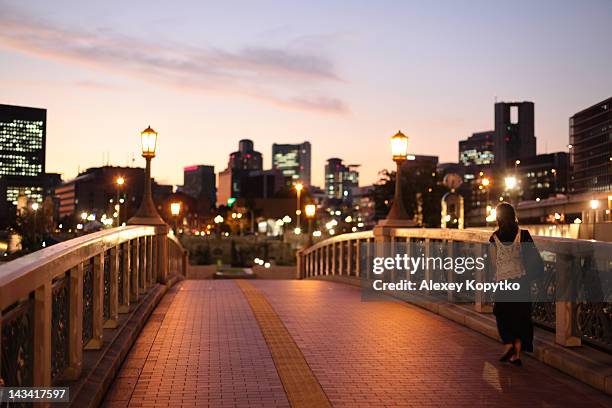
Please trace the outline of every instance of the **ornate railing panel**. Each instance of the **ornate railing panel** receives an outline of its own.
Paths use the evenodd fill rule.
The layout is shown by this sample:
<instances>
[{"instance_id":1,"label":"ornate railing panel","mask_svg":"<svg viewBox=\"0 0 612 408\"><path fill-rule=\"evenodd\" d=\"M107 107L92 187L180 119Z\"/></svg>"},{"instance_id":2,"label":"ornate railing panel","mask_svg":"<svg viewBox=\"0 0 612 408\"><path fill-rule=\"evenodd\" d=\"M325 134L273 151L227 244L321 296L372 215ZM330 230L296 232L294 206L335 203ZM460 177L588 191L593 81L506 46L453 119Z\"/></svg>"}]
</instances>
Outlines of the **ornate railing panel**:
<instances>
[{"instance_id":1,"label":"ornate railing panel","mask_svg":"<svg viewBox=\"0 0 612 408\"><path fill-rule=\"evenodd\" d=\"M94 270L93 259L91 259L83 264L83 279L82 277L83 285L83 302L82 300L83 310L82 337L82 341L85 346L93 337L94 313L93 314L94 292Z\"/></svg>"},{"instance_id":2,"label":"ornate railing panel","mask_svg":"<svg viewBox=\"0 0 612 408\"><path fill-rule=\"evenodd\" d=\"M13 384L19 387L33 386L34 354L34 301L31 297L27 299L17 303L5 311L2 321L1 342L1 354L2 368L0 374L7 384Z\"/></svg>"},{"instance_id":3,"label":"ornate railing panel","mask_svg":"<svg viewBox=\"0 0 612 408\"><path fill-rule=\"evenodd\" d=\"M101 348L103 328L116 327L117 313L127 313L142 297L130 297L131 288L145 290L157 282L165 284L175 275L186 273L187 254L174 235L168 235L167 226L130 226L106 230L76 238L41 250L0 266L0 375L6 386L49 386L60 381L77 379L81 374L84 350Z\"/></svg>"},{"instance_id":4,"label":"ornate railing panel","mask_svg":"<svg viewBox=\"0 0 612 408\"><path fill-rule=\"evenodd\" d=\"M111 250L107 250L104 254L104 261L103 284L103 318L105 322L110 318L111 298Z\"/></svg>"},{"instance_id":5,"label":"ornate railing panel","mask_svg":"<svg viewBox=\"0 0 612 408\"><path fill-rule=\"evenodd\" d=\"M532 285L531 290L533 301L532 311L534 322L542 327L555 331L557 343L567 346L577 346L583 341L612 352L612 293L602 293L612 287L612 243L535 236L534 240L545 262L545 272ZM369 246L359 246L363 243L370 242L389 244L383 248L393 247L397 251L407 249L415 252L410 256L447 256L452 247L465 252L487 254L491 231L481 230L430 229L420 228L395 228L385 227L372 231L343 234L321 241L297 253L298 278L340 274L354 275L371 278L369 270L363 270L358 259L364 259ZM444 291L432 292L428 295L440 298L472 302L477 312L490 312L492 308L492 294L475 292L467 298L460 297L453 293ZM430 277L440 282L449 281L447 272L419 269L418 273L406 279L422 280ZM560 278L566 287L579 287L590 292L567 298L557 293ZM491 277L468 273L449 277L458 281L471 279L491 281ZM582 302L570 299L597 299L601 301ZM447 245L455 242L464 243L461 245ZM566 284L578 281L580 285ZM488 274L493 268L486 268ZM558 299L554 303L549 299Z\"/></svg>"},{"instance_id":6,"label":"ornate railing panel","mask_svg":"<svg viewBox=\"0 0 612 408\"><path fill-rule=\"evenodd\" d=\"M118 258L119 256L118 265L118 274L117 278L118 286L118 302L120 306L126 305L125 299L126 295L125 286L127 269L125 263L127 262L127 258L126 254L127 250L127 243L122 243L118 248Z\"/></svg>"},{"instance_id":7,"label":"ornate railing panel","mask_svg":"<svg viewBox=\"0 0 612 408\"><path fill-rule=\"evenodd\" d=\"M51 325L52 329L51 350L51 380L54 380L60 376L69 363L69 331L70 321L69 317L70 313L70 279L66 274L53 282L52 289L52 321Z\"/></svg>"}]
</instances>

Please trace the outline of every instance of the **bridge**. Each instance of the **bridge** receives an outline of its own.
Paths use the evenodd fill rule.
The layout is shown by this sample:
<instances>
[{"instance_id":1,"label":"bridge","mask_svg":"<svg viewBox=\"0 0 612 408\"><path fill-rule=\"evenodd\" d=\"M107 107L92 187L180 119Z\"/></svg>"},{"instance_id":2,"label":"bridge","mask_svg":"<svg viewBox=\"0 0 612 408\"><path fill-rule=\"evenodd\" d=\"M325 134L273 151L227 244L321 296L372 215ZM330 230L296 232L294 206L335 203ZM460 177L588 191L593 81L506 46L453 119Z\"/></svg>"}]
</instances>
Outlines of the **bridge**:
<instances>
[{"instance_id":1,"label":"bridge","mask_svg":"<svg viewBox=\"0 0 612 408\"><path fill-rule=\"evenodd\" d=\"M298 251L295 280L192 280L187 252L167 228L151 226L129 226L105 230L61 243L0 266L1 377L6 386L69 386L71 406L256 406L260 407L391 406L612 406L612 304L564 301L534 303L533 317L537 325L535 351L521 368L497 362L500 350L489 298L481 292L459 304L451 292L432 292L423 301L412 304L399 299L366 302L361 299L360 281L373 278L361 261L369 256L374 244L384 243L391 248L416 248L424 254L432 253L436 243L459 244L457 251L486 252L489 235L487 231L407 228L384 228L336 236ZM591 241L538 237L534 239L546 262L546 273L536 285L550 294L575 274L611 273L612 244ZM424 270L425 279L437 272Z\"/></svg>"}]
</instances>

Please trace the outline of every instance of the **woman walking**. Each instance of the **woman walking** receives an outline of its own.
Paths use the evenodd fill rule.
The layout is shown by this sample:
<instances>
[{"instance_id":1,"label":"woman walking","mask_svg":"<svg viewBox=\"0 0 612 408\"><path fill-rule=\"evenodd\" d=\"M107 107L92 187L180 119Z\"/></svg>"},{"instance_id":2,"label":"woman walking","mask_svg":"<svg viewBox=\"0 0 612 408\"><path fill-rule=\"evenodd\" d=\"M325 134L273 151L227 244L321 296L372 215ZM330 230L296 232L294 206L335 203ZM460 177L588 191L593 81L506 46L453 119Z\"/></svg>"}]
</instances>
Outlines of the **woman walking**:
<instances>
[{"instance_id":1,"label":"woman walking","mask_svg":"<svg viewBox=\"0 0 612 408\"><path fill-rule=\"evenodd\" d=\"M533 351L533 327L531 317L530 286L527 272L531 262L527 259L535 256L541 261L539 254L528 231L519 228L514 208L509 203L500 203L496 209L497 229L490 238L493 248L492 253L496 268L496 281L506 280L520 285L520 290L512 292L496 292L495 301L493 312L496 318L498 331L504 346L504 351L499 361L506 361L518 366L522 365L521 356L521 351Z\"/></svg>"}]
</instances>

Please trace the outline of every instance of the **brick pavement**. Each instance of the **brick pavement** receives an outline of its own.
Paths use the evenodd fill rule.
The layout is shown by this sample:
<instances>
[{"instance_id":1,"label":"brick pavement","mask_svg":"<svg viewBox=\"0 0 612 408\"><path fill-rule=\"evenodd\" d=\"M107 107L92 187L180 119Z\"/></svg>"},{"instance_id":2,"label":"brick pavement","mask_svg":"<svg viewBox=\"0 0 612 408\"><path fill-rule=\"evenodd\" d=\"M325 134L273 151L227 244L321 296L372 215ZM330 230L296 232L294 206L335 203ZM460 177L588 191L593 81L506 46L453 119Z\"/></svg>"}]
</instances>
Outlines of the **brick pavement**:
<instances>
[{"instance_id":1,"label":"brick pavement","mask_svg":"<svg viewBox=\"0 0 612 408\"><path fill-rule=\"evenodd\" d=\"M256 281L252 283L263 292L293 337L332 403L336 407L406 406L413 407L583 407L612 406L612 400L600 392L530 358L524 358L524 367L518 367L499 363L500 345L490 339L467 328L414 306L396 302L361 302L359 288L332 282L310 280L306 281Z\"/></svg>"},{"instance_id":2,"label":"brick pavement","mask_svg":"<svg viewBox=\"0 0 612 408\"><path fill-rule=\"evenodd\" d=\"M256 281L250 281L260 298L256 301L273 306L266 313L280 318L286 329L274 327L292 338L284 340L298 346L308 366L332 404L337 407L380 407L384 406L445 407L575 407L612 406L610 399L599 392L533 359L524 359L525 365L520 368L496 362L501 346L485 336L416 307L394 302L361 302L359 289L338 283L319 281ZM173 298L166 296L128 356L106 399L105 406L290 406L286 395L270 351L247 299L235 281L182 281Z\"/></svg>"},{"instance_id":3,"label":"brick pavement","mask_svg":"<svg viewBox=\"0 0 612 408\"><path fill-rule=\"evenodd\" d=\"M108 407L158 407L203 406L226 407L290 407L266 343L249 306L241 291L233 281L181 281L162 322L149 321L137 343L131 350L107 396L104 405Z\"/></svg>"}]
</instances>

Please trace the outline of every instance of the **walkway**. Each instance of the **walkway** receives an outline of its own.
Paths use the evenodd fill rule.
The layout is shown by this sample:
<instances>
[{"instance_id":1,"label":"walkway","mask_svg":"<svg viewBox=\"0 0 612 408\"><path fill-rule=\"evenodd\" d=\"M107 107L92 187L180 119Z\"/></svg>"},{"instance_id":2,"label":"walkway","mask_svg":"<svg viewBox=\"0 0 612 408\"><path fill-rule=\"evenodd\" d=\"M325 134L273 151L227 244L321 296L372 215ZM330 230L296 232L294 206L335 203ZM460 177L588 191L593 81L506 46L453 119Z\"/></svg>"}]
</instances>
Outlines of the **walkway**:
<instances>
[{"instance_id":1,"label":"walkway","mask_svg":"<svg viewBox=\"0 0 612 408\"><path fill-rule=\"evenodd\" d=\"M194 280L182 282L173 288L156 310L126 360L105 401L107 407L173 406L256 407L325 406L330 403L335 407L385 406L444 407L520 407L586 407L611 406L612 401L601 393L533 359L526 358L522 368L498 363L499 344L471 330L413 306L392 302L361 302L359 289L350 286L326 281L231 281Z\"/></svg>"}]
</instances>

